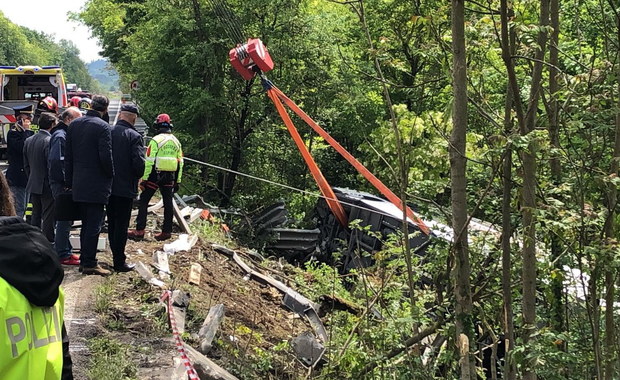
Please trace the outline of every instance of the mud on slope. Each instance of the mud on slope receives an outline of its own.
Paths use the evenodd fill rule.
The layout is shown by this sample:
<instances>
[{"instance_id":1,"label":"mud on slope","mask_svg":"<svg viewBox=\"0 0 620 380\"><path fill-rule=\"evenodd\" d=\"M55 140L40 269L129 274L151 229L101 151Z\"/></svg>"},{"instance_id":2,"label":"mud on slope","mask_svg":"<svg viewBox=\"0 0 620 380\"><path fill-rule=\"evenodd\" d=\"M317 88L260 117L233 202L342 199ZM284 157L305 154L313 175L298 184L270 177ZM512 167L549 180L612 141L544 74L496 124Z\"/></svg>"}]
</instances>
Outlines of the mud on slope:
<instances>
[{"instance_id":1,"label":"mud on slope","mask_svg":"<svg viewBox=\"0 0 620 380\"><path fill-rule=\"evenodd\" d=\"M170 288L188 291L191 295L184 337L186 343L198 347L196 335L211 306L221 303L226 307L225 317L217 335L214 347L207 356L241 379L297 379L305 376L307 371L292 354L287 341L310 329L309 323L281 305L282 295L274 289L244 278L242 270L225 256L213 251L207 243L200 242L189 252L181 252L169 257L172 278L169 282ZM136 272L113 277L129 276L125 281L116 281L112 305L106 318L114 326L123 326L123 334L115 334L116 338L133 345L143 345L145 339L160 340L165 339L169 344L170 351L165 349L166 344L159 344L153 354L165 356L165 352L174 352L174 347L169 339L171 335L167 326L166 317L158 300L162 290L148 285L140 279ZM148 265L152 262L152 253L162 249L162 244L148 237L143 242L128 242L127 251L132 261L141 261ZM146 371L154 363L143 355L137 362L139 378L159 378ZM198 263L203 267L200 285L187 284L191 263ZM171 359L161 368L170 368ZM163 357L156 360L161 363Z\"/></svg>"}]
</instances>

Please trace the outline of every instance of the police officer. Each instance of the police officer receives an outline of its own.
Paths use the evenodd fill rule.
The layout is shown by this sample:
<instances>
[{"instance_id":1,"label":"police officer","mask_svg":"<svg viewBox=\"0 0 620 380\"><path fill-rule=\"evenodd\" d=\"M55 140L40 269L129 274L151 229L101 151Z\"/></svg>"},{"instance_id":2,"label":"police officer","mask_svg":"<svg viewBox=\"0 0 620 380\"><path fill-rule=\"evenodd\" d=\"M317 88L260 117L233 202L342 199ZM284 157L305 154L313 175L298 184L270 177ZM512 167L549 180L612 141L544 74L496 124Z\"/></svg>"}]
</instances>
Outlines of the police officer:
<instances>
[{"instance_id":1,"label":"police officer","mask_svg":"<svg viewBox=\"0 0 620 380\"><path fill-rule=\"evenodd\" d=\"M3 174L0 171L0 249L0 378L7 379L73 380L72 364L69 352L69 343L64 326L64 295L60 287L64 274L52 246L38 229L25 223L22 218L16 217L14 208L10 201L9 189Z\"/></svg>"},{"instance_id":2,"label":"police officer","mask_svg":"<svg viewBox=\"0 0 620 380\"><path fill-rule=\"evenodd\" d=\"M7 133L7 155L9 164L6 175L13 197L17 217L23 217L25 212L28 195L26 189L28 178L24 170L24 166L23 149L25 140L35 133L30 129L33 117L33 105L22 107L18 107L14 108L17 121L13 128Z\"/></svg>"},{"instance_id":3,"label":"police officer","mask_svg":"<svg viewBox=\"0 0 620 380\"><path fill-rule=\"evenodd\" d=\"M159 132L149 143L146 154L146 167L140 186L142 190L140 198L139 212L136 221L136 230L129 230L128 237L137 240L141 240L145 234L148 203L157 189L159 189L164 203L164 221L161 232L153 236L158 241L166 240L171 237L173 213L173 193L177 191L182 178L183 160L182 148L180 143L171 131L173 127L169 114L159 114L156 119L154 126Z\"/></svg>"}]
</instances>

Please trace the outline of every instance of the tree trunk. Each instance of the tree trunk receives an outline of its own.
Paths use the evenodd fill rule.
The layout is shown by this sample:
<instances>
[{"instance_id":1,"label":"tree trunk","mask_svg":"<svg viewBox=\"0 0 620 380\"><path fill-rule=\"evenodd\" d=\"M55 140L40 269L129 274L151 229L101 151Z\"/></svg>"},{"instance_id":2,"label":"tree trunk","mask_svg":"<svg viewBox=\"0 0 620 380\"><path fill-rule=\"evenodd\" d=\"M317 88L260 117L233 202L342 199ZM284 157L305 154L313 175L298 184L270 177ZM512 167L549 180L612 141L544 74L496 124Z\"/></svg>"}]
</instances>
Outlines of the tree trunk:
<instances>
[{"instance_id":1,"label":"tree trunk","mask_svg":"<svg viewBox=\"0 0 620 380\"><path fill-rule=\"evenodd\" d=\"M502 211L502 238L501 242L502 250L502 290L503 298L505 346L505 357L508 357L510 352L515 348L513 309L512 306L512 282L511 273L512 269L511 252L511 244L510 240L512 233L511 217L512 183L512 149L508 145L503 167L503 188ZM511 113L513 96L511 90L507 88L504 122L505 135L509 137L512 133L513 126ZM504 368L504 372L506 380L516 380L516 369L513 361L506 360Z\"/></svg>"},{"instance_id":2,"label":"tree trunk","mask_svg":"<svg viewBox=\"0 0 620 380\"><path fill-rule=\"evenodd\" d=\"M470 281L470 267L468 245L467 220L466 166L467 160L465 155L466 147L467 117L467 91L466 58L464 24L464 0L452 0L452 39L453 61L453 110L452 114L453 126L450 141L451 193L452 219L452 226L455 232L454 245L453 249L455 260L454 276L455 280L454 291L456 298L456 342L459 356L460 370L460 376L462 380L476 379L474 360L471 346L475 341L473 337L472 308L472 301Z\"/></svg>"},{"instance_id":3,"label":"tree trunk","mask_svg":"<svg viewBox=\"0 0 620 380\"><path fill-rule=\"evenodd\" d=\"M523 286L523 312L524 322L523 341L526 347L526 356L530 351L527 346L531 341L531 337L536 329L536 299L537 293L536 289L537 273L536 246L536 221L535 217L536 203L536 142L530 141L527 150L522 153L523 168L522 219L524 233L522 254L523 258L523 268L522 272ZM526 116L525 124L521 130L521 134L525 136L535 129L536 117L541 86L543 66L542 62L544 58L547 39L547 32L545 28L549 22L549 0L540 0L540 17L539 24L541 28L538 34L537 42L539 47L535 55L536 60L533 67L531 88L528 109ZM534 358L524 365L523 380L537 380Z\"/></svg>"},{"instance_id":4,"label":"tree trunk","mask_svg":"<svg viewBox=\"0 0 620 380\"><path fill-rule=\"evenodd\" d=\"M605 380L612 380L616 374L617 360L615 355L616 335L614 320L615 282L617 274L613 266L607 265L605 273L606 292L605 299L606 303L605 318ZM605 236L608 242L616 237L614 236L615 228L615 210L617 206L617 189L615 184L611 183L608 187L607 201L608 213L605 223ZM615 129L614 148L610 170L610 176L614 178L618 176L620 153L620 108L618 108L615 121ZM620 107L620 63L616 69L618 93L617 106ZM616 31L617 41L620 42L620 18L616 18ZM620 52L617 52L618 58L620 58ZM610 257L609 260L614 259Z\"/></svg>"},{"instance_id":5,"label":"tree trunk","mask_svg":"<svg viewBox=\"0 0 620 380\"><path fill-rule=\"evenodd\" d=\"M530 142L526 151L521 153L523 178L522 201L521 209L523 229L523 246L522 250L523 264L522 274L523 290L523 339L526 357L531 352L527 346L536 327L536 282L537 276L536 269L537 263L535 254L536 244L535 212L536 208L536 146L535 142ZM540 87L542 79L543 62L547 39L545 26L549 25L549 0L540 0L540 16L539 23L541 27L537 39L539 48L536 52L533 67L531 87L528 104L527 112L524 116L522 105L519 97L520 93L511 53L512 49L508 36L508 7L507 0L501 0L500 5L501 21L502 57L507 68L510 86L514 98L513 102L519 124L520 134L525 137L533 130L536 124L536 116L540 94ZM532 359L523 366L523 380L535 380L537 377L534 366L534 361Z\"/></svg>"},{"instance_id":6,"label":"tree trunk","mask_svg":"<svg viewBox=\"0 0 620 380\"><path fill-rule=\"evenodd\" d=\"M551 147L556 150L560 150L559 137L559 111L557 98L558 84L558 70L556 69L559 61L558 56L559 30L560 26L559 19L559 0L550 0L550 18L552 31L549 48L550 52L549 83L550 100L549 105L549 124L548 131ZM562 280L563 276L551 276L551 290L552 294L551 305L551 322L556 332L564 332L566 329L564 321L565 310ZM560 237L551 232L550 242L551 256L551 260L554 264L553 269L559 273L563 273L563 261L561 257L562 248L560 242ZM555 186L559 185L562 179L562 171L559 158L554 153L550 160L550 168L552 179ZM560 348L564 350L567 348L565 341Z\"/></svg>"}]
</instances>

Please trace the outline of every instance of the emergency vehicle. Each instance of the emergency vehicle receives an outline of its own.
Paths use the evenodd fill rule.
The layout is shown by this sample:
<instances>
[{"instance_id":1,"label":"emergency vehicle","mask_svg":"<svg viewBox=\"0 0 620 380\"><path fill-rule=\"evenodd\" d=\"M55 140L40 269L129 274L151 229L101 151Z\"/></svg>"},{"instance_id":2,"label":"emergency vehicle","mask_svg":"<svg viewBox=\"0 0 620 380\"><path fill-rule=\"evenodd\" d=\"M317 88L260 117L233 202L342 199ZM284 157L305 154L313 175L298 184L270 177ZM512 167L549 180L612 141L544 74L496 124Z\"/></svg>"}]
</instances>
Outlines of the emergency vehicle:
<instances>
[{"instance_id":1,"label":"emergency vehicle","mask_svg":"<svg viewBox=\"0 0 620 380\"><path fill-rule=\"evenodd\" d=\"M6 151L6 135L11 126L15 121L13 108L31 104L36 108L39 101L48 96L53 97L57 101L59 108L64 108L68 106L67 91L62 69L60 66L0 66L0 156L4 155Z\"/></svg>"}]
</instances>

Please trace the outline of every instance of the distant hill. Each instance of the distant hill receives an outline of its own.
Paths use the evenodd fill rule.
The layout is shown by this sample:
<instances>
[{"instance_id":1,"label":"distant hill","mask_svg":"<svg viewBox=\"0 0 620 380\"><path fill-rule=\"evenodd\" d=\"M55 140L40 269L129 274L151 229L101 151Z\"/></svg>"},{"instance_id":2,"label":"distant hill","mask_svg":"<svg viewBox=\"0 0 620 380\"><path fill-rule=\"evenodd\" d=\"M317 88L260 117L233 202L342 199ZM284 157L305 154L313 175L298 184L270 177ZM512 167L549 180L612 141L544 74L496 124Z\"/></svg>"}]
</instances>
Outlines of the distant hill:
<instances>
[{"instance_id":1,"label":"distant hill","mask_svg":"<svg viewBox=\"0 0 620 380\"><path fill-rule=\"evenodd\" d=\"M103 59L100 59L87 64L88 71L93 78L100 82L103 88L108 91L117 91L119 88L119 76L115 69L111 66L107 60Z\"/></svg>"}]
</instances>

